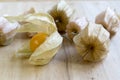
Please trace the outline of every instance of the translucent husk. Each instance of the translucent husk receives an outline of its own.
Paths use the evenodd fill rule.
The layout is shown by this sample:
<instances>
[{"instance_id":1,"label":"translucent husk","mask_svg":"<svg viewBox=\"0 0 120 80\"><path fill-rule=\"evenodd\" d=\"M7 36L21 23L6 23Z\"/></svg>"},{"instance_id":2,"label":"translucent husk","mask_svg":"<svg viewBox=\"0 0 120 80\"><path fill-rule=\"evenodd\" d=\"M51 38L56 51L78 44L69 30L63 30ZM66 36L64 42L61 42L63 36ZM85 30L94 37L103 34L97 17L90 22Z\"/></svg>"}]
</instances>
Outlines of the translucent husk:
<instances>
[{"instance_id":1,"label":"translucent husk","mask_svg":"<svg viewBox=\"0 0 120 80\"><path fill-rule=\"evenodd\" d=\"M76 18L76 19L69 22L66 29L67 35L72 41L74 37L75 36L80 33L80 31L84 29L88 24L88 20L84 17L80 18Z\"/></svg>"},{"instance_id":2,"label":"translucent husk","mask_svg":"<svg viewBox=\"0 0 120 80\"><path fill-rule=\"evenodd\" d=\"M36 12L34 8L33 7L31 8L27 11L22 14L25 15L32 14ZM26 35L31 38L32 37L36 34L38 33L36 32L26 32ZM21 22L23 25L24 23L23 21L23 23Z\"/></svg>"},{"instance_id":3,"label":"translucent husk","mask_svg":"<svg viewBox=\"0 0 120 80\"><path fill-rule=\"evenodd\" d=\"M18 22L21 21L26 23L22 25L21 25L19 29L17 31L18 33L27 32L42 32L48 34L48 37L33 53L30 49L30 44L29 44L30 42L28 41L17 51L16 56L21 57L29 57L29 63L35 65L43 65L48 63L55 55L60 47L60 46L62 43L63 38L60 35L57 31L57 29L53 19L49 14L45 13L33 13L35 14L31 14L22 16L11 17L7 17L8 19L13 20L17 20ZM21 18L18 17L23 17Z\"/></svg>"},{"instance_id":4,"label":"translucent husk","mask_svg":"<svg viewBox=\"0 0 120 80\"><path fill-rule=\"evenodd\" d=\"M14 37L16 33L15 29L14 31L11 31L11 34L7 33L8 34L5 34L1 32L0 33L0 45L4 45L2 46L9 45L14 39ZM9 36L11 37L8 37Z\"/></svg>"},{"instance_id":5,"label":"translucent husk","mask_svg":"<svg viewBox=\"0 0 120 80\"><path fill-rule=\"evenodd\" d=\"M67 33L65 32L66 28L66 27L70 20L73 16L74 10L63 0L61 0L57 3L59 4L56 4L50 11L49 9L49 14L53 17L55 22L57 26L58 32L62 34Z\"/></svg>"},{"instance_id":6,"label":"translucent husk","mask_svg":"<svg viewBox=\"0 0 120 80\"><path fill-rule=\"evenodd\" d=\"M117 15L114 10L113 10L108 7L105 11L101 12L96 18L96 23L101 24L102 24L107 31L109 31L110 35L110 38L112 38L116 33L120 25L120 20L118 16Z\"/></svg>"},{"instance_id":7,"label":"translucent husk","mask_svg":"<svg viewBox=\"0 0 120 80\"><path fill-rule=\"evenodd\" d=\"M52 34L51 35L41 46L39 46L31 56L29 60L29 62L34 64L35 66L35 64L39 65L46 64L51 60L51 57L52 59L60 47L62 42L62 36L61 38L59 34L56 30L56 32Z\"/></svg>"},{"instance_id":8,"label":"translucent husk","mask_svg":"<svg viewBox=\"0 0 120 80\"><path fill-rule=\"evenodd\" d=\"M104 59L107 54L109 50L109 32L104 29L102 25L95 24L93 23L89 23L89 25L79 33L79 34L75 36L73 40L80 55L83 59L83 60L88 61L94 62L99 61L103 59Z\"/></svg>"},{"instance_id":9,"label":"translucent husk","mask_svg":"<svg viewBox=\"0 0 120 80\"><path fill-rule=\"evenodd\" d=\"M4 17L0 17L0 45L4 45L2 46L7 45L8 45L13 41L15 34L16 36L16 31L19 26L19 24L18 23L14 21L15 22L11 22Z\"/></svg>"},{"instance_id":10,"label":"translucent husk","mask_svg":"<svg viewBox=\"0 0 120 80\"><path fill-rule=\"evenodd\" d=\"M64 0L61 0L57 5L57 10L64 10L68 17L71 17L73 15L74 11Z\"/></svg>"}]
</instances>

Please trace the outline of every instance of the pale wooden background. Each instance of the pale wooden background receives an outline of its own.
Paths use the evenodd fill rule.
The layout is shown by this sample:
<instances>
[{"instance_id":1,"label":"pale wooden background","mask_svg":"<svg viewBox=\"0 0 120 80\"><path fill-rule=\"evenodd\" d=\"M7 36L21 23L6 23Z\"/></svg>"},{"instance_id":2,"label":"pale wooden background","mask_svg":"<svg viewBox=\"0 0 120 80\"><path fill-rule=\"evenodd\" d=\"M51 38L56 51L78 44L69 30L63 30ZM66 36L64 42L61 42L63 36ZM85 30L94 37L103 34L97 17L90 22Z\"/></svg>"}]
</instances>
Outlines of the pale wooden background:
<instances>
[{"instance_id":1,"label":"pale wooden background","mask_svg":"<svg viewBox=\"0 0 120 80\"><path fill-rule=\"evenodd\" d=\"M62 46L62 47L54 58L48 65L42 66L35 66L28 64L26 59L22 59L16 58L14 56L15 51L19 49L19 48L26 40L25 38L21 36L15 38L14 42L8 46L2 47L0 47L0 80L120 80L120 35L120 30L119 30L116 36L111 40L110 51L106 59L100 62L96 63L89 63L81 62L80 57L77 53L73 43L70 42L66 39L64 39ZM90 20L93 22L94 22L95 16L109 6L112 8L114 8L118 11L116 12L120 12L120 1L68 1L68 2L76 11L76 16L80 17L85 16ZM52 7L57 1L41 1L39 2L1 2L0 5L0 14L1 16L6 14L11 15L17 15L27 10L31 7L33 7L38 11L46 11Z\"/></svg>"}]
</instances>

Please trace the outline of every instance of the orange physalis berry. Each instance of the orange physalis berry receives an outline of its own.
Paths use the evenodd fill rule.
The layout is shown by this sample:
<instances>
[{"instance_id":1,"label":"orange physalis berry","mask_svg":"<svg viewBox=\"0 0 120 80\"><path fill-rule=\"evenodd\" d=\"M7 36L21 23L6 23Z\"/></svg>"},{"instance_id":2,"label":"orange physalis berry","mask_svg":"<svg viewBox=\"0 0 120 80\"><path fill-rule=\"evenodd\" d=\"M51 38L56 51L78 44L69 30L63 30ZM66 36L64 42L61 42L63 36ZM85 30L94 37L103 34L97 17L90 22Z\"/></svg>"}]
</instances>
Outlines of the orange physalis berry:
<instances>
[{"instance_id":1,"label":"orange physalis berry","mask_svg":"<svg viewBox=\"0 0 120 80\"><path fill-rule=\"evenodd\" d=\"M45 41L48 35L45 33L39 33L35 35L34 35L30 41L30 47L31 51L33 51L40 45Z\"/></svg>"}]
</instances>

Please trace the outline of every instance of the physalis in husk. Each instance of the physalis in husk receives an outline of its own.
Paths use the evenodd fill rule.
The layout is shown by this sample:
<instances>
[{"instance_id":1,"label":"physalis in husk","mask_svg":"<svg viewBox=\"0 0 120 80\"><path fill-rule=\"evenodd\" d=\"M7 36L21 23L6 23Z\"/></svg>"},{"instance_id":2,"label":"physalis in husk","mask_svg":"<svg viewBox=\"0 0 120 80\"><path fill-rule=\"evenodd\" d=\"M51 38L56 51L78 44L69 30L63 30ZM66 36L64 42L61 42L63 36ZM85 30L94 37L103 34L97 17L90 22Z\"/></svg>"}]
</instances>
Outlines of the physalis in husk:
<instances>
[{"instance_id":1,"label":"physalis in husk","mask_svg":"<svg viewBox=\"0 0 120 80\"><path fill-rule=\"evenodd\" d=\"M34 50L45 41L48 35L44 33L39 33L35 35L34 35L30 41L30 48L32 51L36 51Z\"/></svg>"},{"instance_id":2,"label":"physalis in husk","mask_svg":"<svg viewBox=\"0 0 120 80\"><path fill-rule=\"evenodd\" d=\"M32 14L16 16L13 16L15 17L11 16L10 16L6 18L12 21L13 20L19 21L17 22L22 23L24 24L21 24L19 29L17 31L18 33L29 32L34 32L39 33L35 35L28 41L16 52L16 56L21 57L28 57L29 59L29 63L35 65L43 65L49 63L49 62L55 55L61 46L63 38L61 36L57 31L57 29L55 23L53 19L49 14L45 13L34 13Z\"/></svg>"}]
</instances>

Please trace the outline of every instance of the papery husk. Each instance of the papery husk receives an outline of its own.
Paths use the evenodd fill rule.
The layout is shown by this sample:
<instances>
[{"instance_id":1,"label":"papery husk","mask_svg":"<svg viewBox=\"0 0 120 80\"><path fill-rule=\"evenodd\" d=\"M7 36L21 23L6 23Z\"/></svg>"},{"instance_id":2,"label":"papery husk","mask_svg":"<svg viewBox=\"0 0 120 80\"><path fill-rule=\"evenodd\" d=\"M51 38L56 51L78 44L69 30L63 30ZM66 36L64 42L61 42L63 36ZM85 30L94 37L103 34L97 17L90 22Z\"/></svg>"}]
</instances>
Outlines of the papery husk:
<instances>
[{"instance_id":1,"label":"papery husk","mask_svg":"<svg viewBox=\"0 0 120 80\"><path fill-rule=\"evenodd\" d=\"M19 50L15 53L16 57L25 58L29 58L32 54L33 53L30 49L30 40L27 40L29 41L25 43L19 48L21 49L17 49Z\"/></svg>"},{"instance_id":2,"label":"papery husk","mask_svg":"<svg viewBox=\"0 0 120 80\"><path fill-rule=\"evenodd\" d=\"M79 34L79 33L81 30L80 26L74 22L69 22L66 29L67 36L72 40L73 40L73 37L78 34Z\"/></svg>"},{"instance_id":3,"label":"papery husk","mask_svg":"<svg viewBox=\"0 0 120 80\"><path fill-rule=\"evenodd\" d=\"M94 62L99 61L105 58L109 50L109 40L110 42L109 37L109 32L104 29L102 25L92 23L88 23L90 24L77 35L73 38L73 40L79 53L83 60L88 61Z\"/></svg>"},{"instance_id":4,"label":"papery husk","mask_svg":"<svg viewBox=\"0 0 120 80\"><path fill-rule=\"evenodd\" d=\"M16 31L19 26L20 25L16 22L12 22L8 21L5 17L0 17L0 45L5 46L5 45L9 45L13 40L15 35L16 35Z\"/></svg>"},{"instance_id":5,"label":"papery husk","mask_svg":"<svg viewBox=\"0 0 120 80\"><path fill-rule=\"evenodd\" d=\"M57 31L55 32L54 33L49 36L51 37L47 37L49 38L41 45L37 48L31 56L29 60L29 62L35 65L40 65L47 64L51 59L52 58L53 58L56 53L61 46L62 40L62 38Z\"/></svg>"},{"instance_id":6,"label":"papery husk","mask_svg":"<svg viewBox=\"0 0 120 80\"><path fill-rule=\"evenodd\" d=\"M10 21L12 22L13 21L18 21L20 24L20 22L24 22L24 24L20 25L20 28L18 29L17 30L18 33L29 32L46 32L48 34L52 33L54 31L58 29L55 27L55 24L53 18L47 13L35 13L33 14L24 15L16 16L9 16L5 17ZM51 28L52 25L54 28Z\"/></svg>"},{"instance_id":7,"label":"papery husk","mask_svg":"<svg viewBox=\"0 0 120 80\"><path fill-rule=\"evenodd\" d=\"M29 57L29 63L35 65L43 65L48 63L55 55L60 47L60 46L62 43L63 38L60 35L57 31L57 29L53 19L49 14L45 13L33 13L35 14L31 14L26 16L21 16L24 17L19 19L16 17L6 17L12 20L16 20L16 18L18 22L21 21L27 22L25 24L20 26L20 27L17 31L18 33L27 32L42 32L48 34L48 38L33 52L30 49L30 42L28 41L17 51L16 56L21 57ZM19 15L18 17L20 17Z\"/></svg>"},{"instance_id":8,"label":"papery husk","mask_svg":"<svg viewBox=\"0 0 120 80\"><path fill-rule=\"evenodd\" d=\"M68 4L68 3L65 2L65 0L60 0L60 1L57 5L57 10L64 10L67 16L70 17L73 15L74 11Z\"/></svg>"},{"instance_id":9,"label":"papery husk","mask_svg":"<svg viewBox=\"0 0 120 80\"><path fill-rule=\"evenodd\" d=\"M36 56L31 56L33 57L29 59L29 62L34 65L43 65L47 64L52 60L50 59L54 57L54 56L60 48L62 46L58 46L58 47L53 49L46 52L45 51L43 55L39 55L40 57L39 59L39 56L37 60Z\"/></svg>"},{"instance_id":10,"label":"papery husk","mask_svg":"<svg viewBox=\"0 0 120 80\"><path fill-rule=\"evenodd\" d=\"M27 11L22 14L25 15L36 13L35 9L33 7L31 8Z\"/></svg>"},{"instance_id":11,"label":"papery husk","mask_svg":"<svg viewBox=\"0 0 120 80\"><path fill-rule=\"evenodd\" d=\"M120 25L120 20L118 16L117 15L114 10L113 10L108 7L105 11L101 12L97 17L96 15L96 21L94 21L98 24L102 24L107 31L109 31L110 35L110 38L112 38L116 33Z\"/></svg>"},{"instance_id":12,"label":"papery husk","mask_svg":"<svg viewBox=\"0 0 120 80\"><path fill-rule=\"evenodd\" d=\"M29 10L23 13L23 15L25 15L32 14L36 12L34 8L30 8ZM26 32L26 35L30 38L34 36L36 33L37 35L37 32L33 32L29 33L31 32ZM23 24L24 24L24 22L20 22Z\"/></svg>"},{"instance_id":13,"label":"papery husk","mask_svg":"<svg viewBox=\"0 0 120 80\"><path fill-rule=\"evenodd\" d=\"M74 11L64 0L60 0L62 1L58 2L58 4L53 7L49 12L49 14L53 17L55 22L57 26L58 32L62 34L63 34L67 31L64 30L66 30L66 26L70 20L70 18L72 18Z\"/></svg>"},{"instance_id":14,"label":"papery husk","mask_svg":"<svg viewBox=\"0 0 120 80\"><path fill-rule=\"evenodd\" d=\"M67 36L72 40L73 40L74 36L75 36L80 33L80 31L84 29L88 24L88 20L84 17L80 18L76 18L75 20L69 22L66 29Z\"/></svg>"},{"instance_id":15,"label":"papery husk","mask_svg":"<svg viewBox=\"0 0 120 80\"><path fill-rule=\"evenodd\" d=\"M13 29L12 31L6 34L4 34L4 33L0 31L0 45L3 46L10 45L8 44L12 43L13 39L14 41L14 37L16 33L15 29L14 31ZM9 33L10 33L10 34L9 35Z\"/></svg>"}]
</instances>

